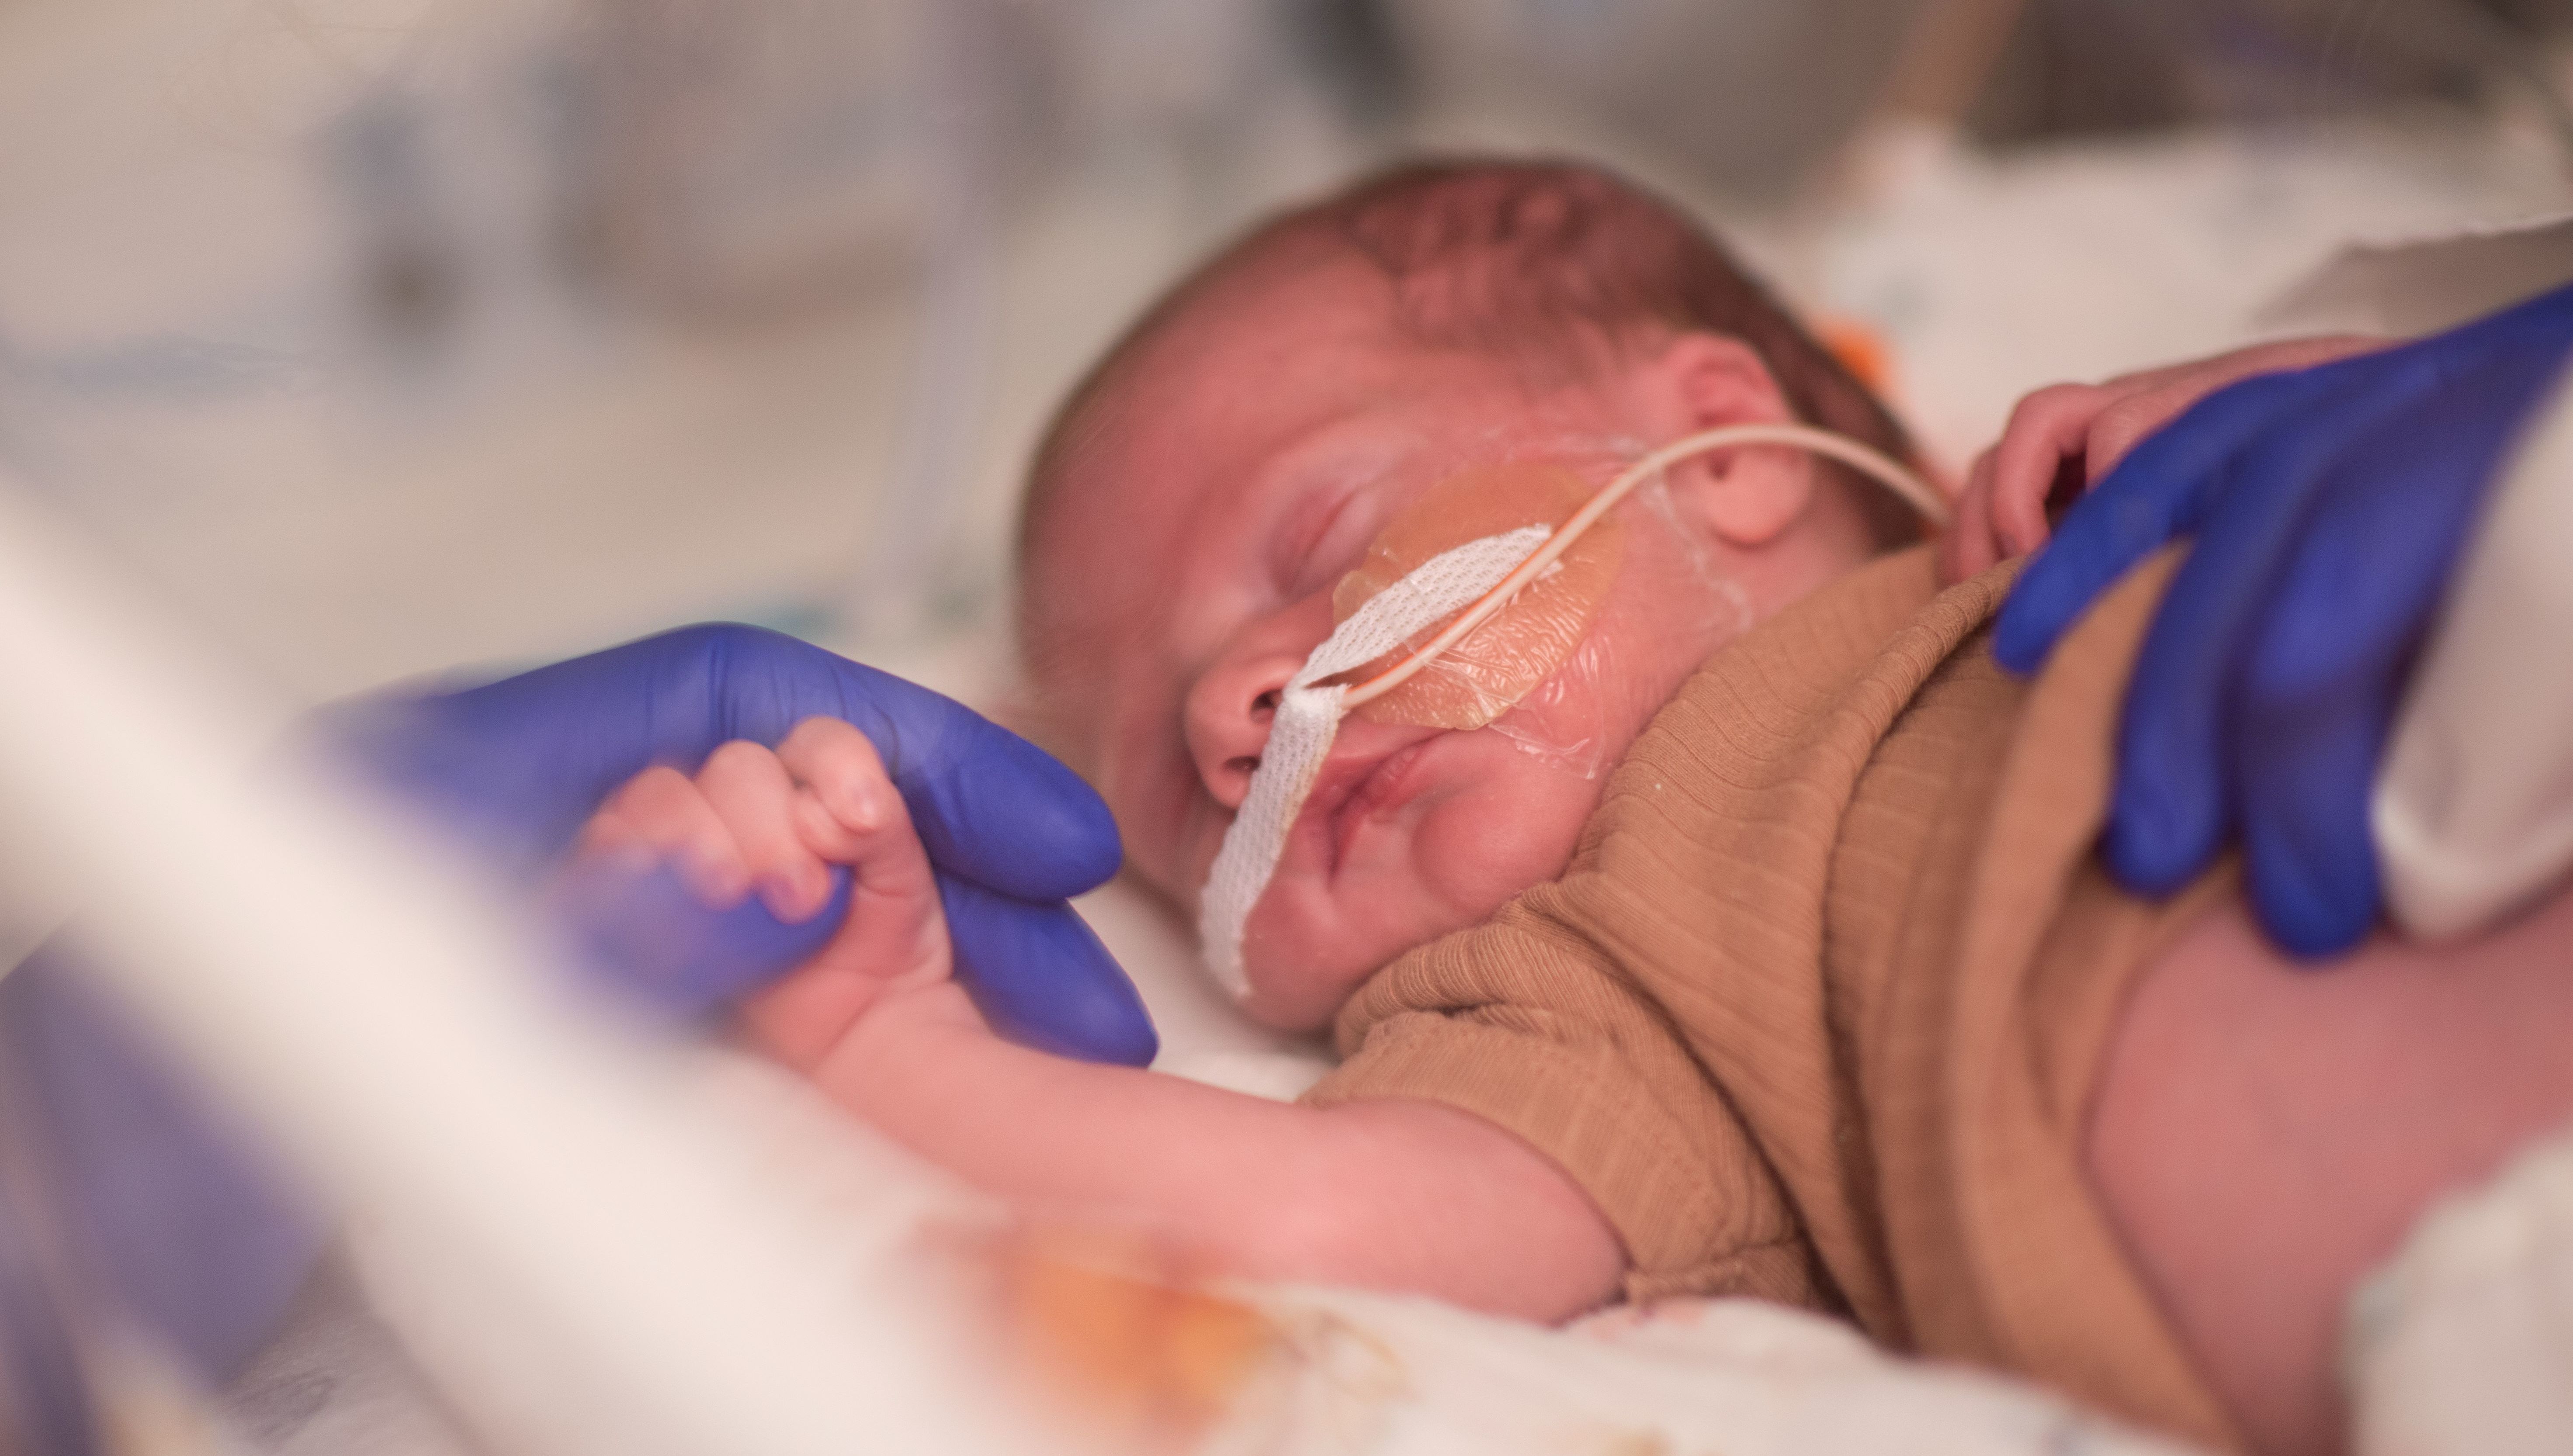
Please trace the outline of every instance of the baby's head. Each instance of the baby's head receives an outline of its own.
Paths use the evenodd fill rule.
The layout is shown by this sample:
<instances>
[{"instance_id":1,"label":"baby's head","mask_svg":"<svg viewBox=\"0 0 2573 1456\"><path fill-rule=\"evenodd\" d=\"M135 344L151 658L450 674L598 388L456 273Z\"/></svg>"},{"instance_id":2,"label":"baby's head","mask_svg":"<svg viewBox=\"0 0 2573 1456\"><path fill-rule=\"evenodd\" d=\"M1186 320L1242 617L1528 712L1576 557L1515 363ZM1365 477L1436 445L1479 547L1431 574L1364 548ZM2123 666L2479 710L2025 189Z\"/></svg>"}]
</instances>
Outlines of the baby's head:
<instances>
[{"instance_id":1,"label":"baby's head","mask_svg":"<svg viewBox=\"0 0 2573 1456\"><path fill-rule=\"evenodd\" d=\"M1044 736L1097 785L1117 815L1134 871L1190 911L1261 755L1278 692L1333 627L1333 588L1380 537L1435 538L1478 494L1595 490L1645 449L1716 425L1803 419L1904 456L1909 448L1891 415L1704 235L1669 206L1602 172L1564 164L1465 164L1406 168L1265 225L1174 289L1098 364L1062 408L1036 460L1021 529L1021 631ZM1281 1027L1319 1026L1368 975L1407 949L1475 922L1564 868L1612 763L1700 660L1741 629L1917 531L1906 510L1879 489L1788 447L1747 447L1688 461L1611 513L1581 581L1560 583L1550 615L1533 587L1475 638L1552 671L1486 727L1449 729L1395 699L1346 719L1244 936L1249 1011ZM1454 668L1443 687L1451 698L1474 674ZM1456 525L1446 546L1491 528Z\"/></svg>"}]
</instances>

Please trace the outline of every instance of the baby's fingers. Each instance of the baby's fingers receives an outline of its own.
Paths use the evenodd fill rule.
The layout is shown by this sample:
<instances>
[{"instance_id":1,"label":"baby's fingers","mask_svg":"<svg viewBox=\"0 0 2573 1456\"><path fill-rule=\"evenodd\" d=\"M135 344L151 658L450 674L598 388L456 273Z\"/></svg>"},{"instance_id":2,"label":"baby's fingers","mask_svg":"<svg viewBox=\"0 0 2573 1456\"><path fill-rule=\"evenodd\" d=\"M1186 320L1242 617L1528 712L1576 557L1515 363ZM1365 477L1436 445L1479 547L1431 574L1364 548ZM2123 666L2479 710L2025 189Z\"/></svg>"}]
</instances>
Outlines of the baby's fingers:
<instances>
[{"instance_id":1,"label":"baby's fingers","mask_svg":"<svg viewBox=\"0 0 2573 1456\"><path fill-rule=\"evenodd\" d=\"M846 722L816 718L799 725L778 750L778 760L797 782L793 822L805 848L823 859L852 866L855 883L846 920L823 952L798 975L743 1006L746 1023L773 1051L795 1066L811 1067L882 996L895 988L943 982L950 972L951 954L936 882L899 794L892 786L871 743Z\"/></svg>"},{"instance_id":2,"label":"baby's fingers","mask_svg":"<svg viewBox=\"0 0 2573 1456\"><path fill-rule=\"evenodd\" d=\"M806 846L796 823L797 792L794 781L776 754L756 743L737 741L718 747L699 770L696 783L729 832L770 911L784 922L799 923L817 912L830 895L829 873L820 856Z\"/></svg>"},{"instance_id":3,"label":"baby's fingers","mask_svg":"<svg viewBox=\"0 0 2573 1456\"><path fill-rule=\"evenodd\" d=\"M796 823L808 847L824 858L843 863L872 862L883 876L900 876L926 890L930 882L927 861L912 830L905 805L872 744L858 729L838 719L815 717L798 724L778 752L779 759L802 788Z\"/></svg>"},{"instance_id":4,"label":"baby's fingers","mask_svg":"<svg viewBox=\"0 0 2573 1456\"><path fill-rule=\"evenodd\" d=\"M1993 533L2004 557L2026 555L2045 543L2051 532L2045 509L2058 477L2069 462L2082 460L2089 450L2091 429L2101 412L2115 402L2116 396L2108 387L2079 384L2058 384L2032 392L2018 404L2001 440L1994 446L1990 509Z\"/></svg>"},{"instance_id":5,"label":"baby's fingers","mask_svg":"<svg viewBox=\"0 0 2573 1456\"><path fill-rule=\"evenodd\" d=\"M644 859L673 861L691 890L720 910L740 902L749 892L751 873L729 828L694 782L674 769L656 766L636 776L617 791L584 830L581 847L585 854L602 856L631 855Z\"/></svg>"},{"instance_id":6,"label":"baby's fingers","mask_svg":"<svg viewBox=\"0 0 2573 1456\"><path fill-rule=\"evenodd\" d=\"M926 960L944 963L946 943L933 872L898 792L891 783L871 742L855 728L837 719L813 718L799 724L779 750L779 759L801 784L797 821L805 843L822 858L854 866L858 884L851 917L851 930L864 936L861 958L878 967L908 967Z\"/></svg>"}]
</instances>

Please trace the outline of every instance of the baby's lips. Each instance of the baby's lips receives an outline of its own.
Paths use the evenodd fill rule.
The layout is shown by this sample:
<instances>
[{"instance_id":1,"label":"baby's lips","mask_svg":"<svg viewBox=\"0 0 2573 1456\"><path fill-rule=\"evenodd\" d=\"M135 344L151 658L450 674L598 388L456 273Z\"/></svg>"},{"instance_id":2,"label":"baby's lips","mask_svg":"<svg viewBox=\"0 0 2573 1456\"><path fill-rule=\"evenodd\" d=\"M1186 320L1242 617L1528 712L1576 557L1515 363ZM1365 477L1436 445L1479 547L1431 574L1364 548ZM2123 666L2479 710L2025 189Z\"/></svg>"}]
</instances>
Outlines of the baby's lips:
<instances>
[{"instance_id":1,"label":"baby's lips","mask_svg":"<svg viewBox=\"0 0 2573 1456\"><path fill-rule=\"evenodd\" d=\"M1353 711L1360 720L1455 729L1477 729L1501 715L1563 665L1586 632L1622 560L1622 529L1612 517L1593 526L1544 573L1467 636L1399 687ZM1521 462L1470 466L1441 480L1384 526L1359 563L1333 590L1334 624L1345 620L1365 601L1441 552L1472 540L1533 524L1560 525L1591 495L1583 477L1560 465ZM1397 664L1404 654L1396 652L1346 675L1349 682L1361 682ZM1413 645L1428 640L1439 627L1421 632Z\"/></svg>"}]
</instances>

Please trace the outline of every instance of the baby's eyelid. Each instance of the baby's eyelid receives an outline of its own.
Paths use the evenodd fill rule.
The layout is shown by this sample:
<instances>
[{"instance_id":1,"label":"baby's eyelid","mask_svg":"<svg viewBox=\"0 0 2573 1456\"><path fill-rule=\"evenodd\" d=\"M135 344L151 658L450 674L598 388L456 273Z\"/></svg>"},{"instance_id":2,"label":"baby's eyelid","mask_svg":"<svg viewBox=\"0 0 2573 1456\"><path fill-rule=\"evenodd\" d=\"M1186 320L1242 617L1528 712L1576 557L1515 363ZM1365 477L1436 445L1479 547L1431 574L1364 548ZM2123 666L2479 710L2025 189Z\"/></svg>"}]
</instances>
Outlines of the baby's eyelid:
<instances>
[{"instance_id":1,"label":"baby's eyelid","mask_svg":"<svg viewBox=\"0 0 2573 1456\"><path fill-rule=\"evenodd\" d=\"M1297 601L1315 591L1327 588L1356 563L1372 534L1372 511L1365 507L1366 491L1351 490L1326 514L1291 561L1291 571L1281 573L1285 599Z\"/></svg>"},{"instance_id":2,"label":"baby's eyelid","mask_svg":"<svg viewBox=\"0 0 2573 1456\"><path fill-rule=\"evenodd\" d=\"M1270 542L1272 578L1281 592L1291 599L1306 567L1322 538L1329 533L1347 506L1353 491L1344 486L1334 494L1308 493L1286 512Z\"/></svg>"}]
</instances>

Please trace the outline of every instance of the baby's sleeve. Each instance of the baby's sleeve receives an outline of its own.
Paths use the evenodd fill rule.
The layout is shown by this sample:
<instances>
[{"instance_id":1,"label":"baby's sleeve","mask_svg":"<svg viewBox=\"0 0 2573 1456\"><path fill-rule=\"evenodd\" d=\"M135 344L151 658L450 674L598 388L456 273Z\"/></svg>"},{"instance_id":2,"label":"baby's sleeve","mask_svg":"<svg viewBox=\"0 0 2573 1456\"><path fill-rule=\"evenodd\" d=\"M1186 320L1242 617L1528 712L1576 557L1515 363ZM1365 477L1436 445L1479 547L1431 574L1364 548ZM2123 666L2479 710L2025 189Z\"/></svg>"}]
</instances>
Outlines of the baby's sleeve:
<instances>
[{"instance_id":1,"label":"baby's sleeve","mask_svg":"<svg viewBox=\"0 0 2573 1456\"><path fill-rule=\"evenodd\" d=\"M1313 1106L1392 1097L1432 1101L1472 1113L1509 1131L1559 1164L1616 1228L1627 1256L1626 1297L1639 1300L1681 1293L1753 1295L1807 1306L1828 1303L1828 1287L1778 1185L1734 1112L1662 1010L1621 972L1613 955L1582 931L1584 891L1603 888L1576 878L1525 893L1490 921L1412 952L1370 981L1343 1011L1335 1028L1344 1063L1303 1098Z\"/></svg>"}]
</instances>

